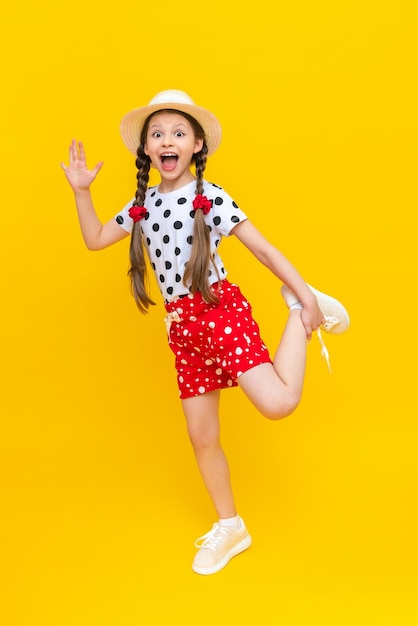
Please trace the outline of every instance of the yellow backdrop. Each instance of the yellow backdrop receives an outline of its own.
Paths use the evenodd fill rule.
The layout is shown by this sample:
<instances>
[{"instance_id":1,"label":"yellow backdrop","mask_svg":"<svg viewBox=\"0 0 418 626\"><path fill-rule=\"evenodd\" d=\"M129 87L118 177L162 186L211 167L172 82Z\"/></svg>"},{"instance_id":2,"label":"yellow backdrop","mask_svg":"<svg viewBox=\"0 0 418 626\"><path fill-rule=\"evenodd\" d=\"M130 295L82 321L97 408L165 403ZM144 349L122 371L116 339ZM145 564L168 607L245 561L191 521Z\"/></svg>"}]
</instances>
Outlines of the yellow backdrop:
<instances>
[{"instance_id":1,"label":"yellow backdrop","mask_svg":"<svg viewBox=\"0 0 418 626\"><path fill-rule=\"evenodd\" d=\"M136 2L25 0L2 7L1 187L2 327L1 449L3 626L108 626L258 623L272 625L417 624L417 541L417 333L415 327L417 268L417 93L416 2L404 0L299 0L284 3L262 0L249 7L240 2ZM177 397L171 352L167 349L161 302L145 318L138 313L127 287L128 241L100 253L87 252L82 242L71 192L59 165L73 136L84 141L90 163L106 162L93 189L97 210L104 220L114 215L135 192L134 160L120 140L118 126L122 115L167 87L181 89L219 116L225 133L221 147L209 162L206 177L224 186L265 234L290 258L309 282L345 301L353 322L347 334L328 338L334 373L329 376L315 339L310 345L305 395L295 415L277 424L262 420L238 389L225 392L223 400L223 442L229 457L240 513L245 517L254 541L251 549L213 577L192 574L193 540L211 527L215 515L198 476ZM238 281L252 303L265 340L274 351L286 317L277 281L232 239L222 244L231 279Z\"/></svg>"}]
</instances>

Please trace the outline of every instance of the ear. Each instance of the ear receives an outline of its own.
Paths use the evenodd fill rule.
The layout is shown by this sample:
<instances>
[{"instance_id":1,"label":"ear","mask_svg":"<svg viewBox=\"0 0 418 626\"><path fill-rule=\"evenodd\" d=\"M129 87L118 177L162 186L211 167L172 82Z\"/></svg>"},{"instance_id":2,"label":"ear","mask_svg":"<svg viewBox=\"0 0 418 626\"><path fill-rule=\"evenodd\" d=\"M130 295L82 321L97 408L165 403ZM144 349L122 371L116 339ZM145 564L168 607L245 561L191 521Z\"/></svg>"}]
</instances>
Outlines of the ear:
<instances>
[{"instance_id":1,"label":"ear","mask_svg":"<svg viewBox=\"0 0 418 626\"><path fill-rule=\"evenodd\" d=\"M149 156L147 149L147 145L146 142L143 146L143 151L146 156Z\"/></svg>"},{"instance_id":2,"label":"ear","mask_svg":"<svg viewBox=\"0 0 418 626\"><path fill-rule=\"evenodd\" d=\"M203 147L203 138L199 138L201 139L196 139L195 143L194 154L195 154L201 151Z\"/></svg>"}]
</instances>

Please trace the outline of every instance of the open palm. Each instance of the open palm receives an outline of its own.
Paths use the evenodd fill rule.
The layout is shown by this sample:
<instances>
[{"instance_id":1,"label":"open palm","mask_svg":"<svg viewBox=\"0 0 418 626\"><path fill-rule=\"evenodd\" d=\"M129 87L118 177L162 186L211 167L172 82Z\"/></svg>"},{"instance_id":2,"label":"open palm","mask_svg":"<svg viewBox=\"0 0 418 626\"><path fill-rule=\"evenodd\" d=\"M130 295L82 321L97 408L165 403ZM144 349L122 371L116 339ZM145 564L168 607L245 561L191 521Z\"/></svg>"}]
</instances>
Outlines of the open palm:
<instances>
[{"instance_id":1,"label":"open palm","mask_svg":"<svg viewBox=\"0 0 418 626\"><path fill-rule=\"evenodd\" d=\"M74 192L88 189L95 179L103 164L103 162L99 162L93 169L89 169L87 166L84 148L82 142L78 142L74 139L73 139L69 148L69 165L61 164L67 179Z\"/></svg>"}]
</instances>

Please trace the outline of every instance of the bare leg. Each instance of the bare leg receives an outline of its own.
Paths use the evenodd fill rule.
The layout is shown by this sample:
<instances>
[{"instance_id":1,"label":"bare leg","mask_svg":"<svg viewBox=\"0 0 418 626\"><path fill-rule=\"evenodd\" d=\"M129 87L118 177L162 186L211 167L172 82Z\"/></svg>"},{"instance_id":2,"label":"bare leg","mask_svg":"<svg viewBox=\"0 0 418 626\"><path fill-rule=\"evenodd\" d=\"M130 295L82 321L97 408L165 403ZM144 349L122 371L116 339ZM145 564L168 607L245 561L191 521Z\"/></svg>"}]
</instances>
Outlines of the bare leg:
<instances>
[{"instance_id":1,"label":"bare leg","mask_svg":"<svg viewBox=\"0 0 418 626\"><path fill-rule=\"evenodd\" d=\"M279 419L292 413L301 400L306 364L306 332L301 320L301 310L294 310L289 312L289 317L279 346L273 360L273 364L268 363L256 366L239 377L238 382L243 391L262 414L271 419Z\"/></svg>"},{"instance_id":2,"label":"bare leg","mask_svg":"<svg viewBox=\"0 0 418 626\"><path fill-rule=\"evenodd\" d=\"M237 515L232 490L228 463L220 443L219 407L220 391L217 390L194 397L182 400L183 409L186 418L189 436L192 444L199 469L206 487L213 502L219 518L229 518Z\"/></svg>"}]
</instances>

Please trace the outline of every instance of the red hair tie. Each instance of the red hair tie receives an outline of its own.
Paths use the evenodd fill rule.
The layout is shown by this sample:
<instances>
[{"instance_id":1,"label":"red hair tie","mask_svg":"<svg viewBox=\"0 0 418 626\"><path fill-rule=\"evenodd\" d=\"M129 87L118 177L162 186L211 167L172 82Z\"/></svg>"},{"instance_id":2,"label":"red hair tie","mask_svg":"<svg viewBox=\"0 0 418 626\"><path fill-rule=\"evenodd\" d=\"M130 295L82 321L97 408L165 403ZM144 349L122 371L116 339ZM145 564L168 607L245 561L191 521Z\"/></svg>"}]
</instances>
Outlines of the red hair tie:
<instances>
[{"instance_id":1,"label":"red hair tie","mask_svg":"<svg viewBox=\"0 0 418 626\"><path fill-rule=\"evenodd\" d=\"M129 210L128 212L130 217L133 219L134 223L138 222L139 221L144 218L147 212L147 209L143 206L132 206Z\"/></svg>"},{"instance_id":2,"label":"red hair tie","mask_svg":"<svg viewBox=\"0 0 418 626\"><path fill-rule=\"evenodd\" d=\"M212 207L212 203L207 197L200 194L198 194L193 201L193 207L195 211L199 209L203 211L204 215L208 214Z\"/></svg>"}]
</instances>

